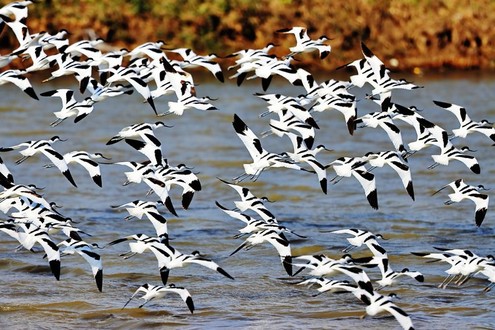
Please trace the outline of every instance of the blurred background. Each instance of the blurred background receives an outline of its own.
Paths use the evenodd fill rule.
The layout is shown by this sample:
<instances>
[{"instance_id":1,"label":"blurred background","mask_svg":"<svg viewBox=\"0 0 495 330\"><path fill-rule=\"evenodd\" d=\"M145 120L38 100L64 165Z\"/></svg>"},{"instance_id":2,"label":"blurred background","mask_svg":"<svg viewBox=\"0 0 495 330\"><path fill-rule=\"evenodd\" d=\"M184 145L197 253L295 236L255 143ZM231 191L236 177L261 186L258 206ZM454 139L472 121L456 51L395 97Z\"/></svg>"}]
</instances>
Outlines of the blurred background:
<instances>
[{"instance_id":1,"label":"blurred background","mask_svg":"<svg viewBox=\"0 0 495 330\"><path fill-rule=\"evenodd\" d=\"M495 32L492 28L495 24L495 1L487 0L472 1L466 0L406 0L398 1L354 0L311 0L307 1L289 0L252 1L246 0L176 1L140 0L110 0L60 1L44 0L30 7L27 25L33 32L46 31L53 33L63 28L71 32L70 41L74 42L83 39L101 37L112 47L123 47L130 48L147 41L163 40L170 48L185 47L194 49L198 54L217 53L221 56L245 48L261 48L271 41L279 46L271 51L278 55L288 54L287 48L294 44L294 36L274 33L279 29L294 26L306 26L310 36L315 39L324 34L332 40L326 42L332 46L332 55L323 61L319 61L317 55L302 57L300 65L329 70L361 57L360 41L364 41L368 47L378 53L386 65L395 70L406 70L418 73L433 69L494 69L495 65L493 42ZM14 36L7 28L0 34L0 48L11 49L17 46ZM12 1L0 1L2 5Z\"/></svg>"}]
</instances>

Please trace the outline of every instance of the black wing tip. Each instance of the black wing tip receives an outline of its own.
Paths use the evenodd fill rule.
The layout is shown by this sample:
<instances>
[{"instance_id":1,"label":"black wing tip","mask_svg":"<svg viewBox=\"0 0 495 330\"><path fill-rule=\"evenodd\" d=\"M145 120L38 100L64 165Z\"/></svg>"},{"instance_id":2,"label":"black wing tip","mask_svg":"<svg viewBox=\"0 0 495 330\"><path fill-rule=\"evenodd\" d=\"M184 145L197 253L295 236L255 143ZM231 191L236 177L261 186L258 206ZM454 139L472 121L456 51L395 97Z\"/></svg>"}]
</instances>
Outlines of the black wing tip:
<instances>
[{"instance_id":1,"label":"black wing tip","mask_svg":"<svg viewBox=\"0 0 495 330\"><path fill-rule=\"evenodd\" d=\"M93 181L100 187L102 187L102 180L101 175L96 175L92 177Z\"/></svg>"},{"instance_id":2,"label":"black wing tip","mask_svg":"<svg viewBox=\"0 0 495 330\"><path fill-rule=\"evenodd\" d=\"M376 189L372 191L367 195L367 199L370 205L373 209L378 210L377 189L376 191Z\"/></svg>"},{"instance_id":3,"label":"black wing tip","mask_svg":"<svg viewBox=\"0 0 495 330\"><path fill-rule=\"evenodd\" d=\"M224 76L222 72L220 71L219 71L215 73L215 76L217 79L218 80L223 83L224 83Z\"/></svg>"},{"instance_id":4,"label":"black wing tip","mask_svg":"<svg viewBox=\"0 0 495 330\"><path fill-rule=\"evenodd\" d=\"M244 134L243 132L246 130L247 126L237 114L234 114L233 126L237 134Z\"/></svg>"},{"instance_id":5,"label":"black wing tip","mask_svg":"<svg viewBox=\"0 0 495 330\"><path fill-rule=\"evenodd\" d=\"M165 200L164 204L167 208L174 216L178 217L178 214L177 214L175 209L173 205L170 197L168 196Z\"/></svg>"},{"instance_id":6,"label":"black wing tip","mask_svg":"<svg viewBox=\"0 0 495 330\"><path fill-rule=\"evenodd\" d=\"M289 276L293 276L292 261L292 257L290 256L285 256L282 261L284 268Z\"/></svg>"},{"instance_id":7,"label":"black wing tip","mask_svg":"<svg viewBox=\"0 0 495 330\"><path fill-rule=\"evenodd\" d=\"M191 313L192 315L195 309L193 301L191 297L189 297L191 296L187 297L185 302L189 309Z\"/></svg>"},{"instance_id":8,"label":"black wing tip","mask_svg":"<svg viewBox=\"0 0 495 330\"><path fill-rule=\"evenodd\" d=\"M470 168L472 172L476 174L480 174L481 170L480 169L480 165L478 164L476 164L470 167Z\"/></svg>"},{"instance_id":9,"label":"black wing tip","mask_svg":"<svg viewBox=\"0 0 495 330\"><path fill-rule=\"evenodd\" d=\"M29 87L25 89L24 92L34 99L36 100L40 100L39 99L34 90L32 87Z\"/></svg>"},{"instance_id":10,"label":"black wing tip","mask_svg":"<svg viewBox=\"0 0 495 330\"><path fill-rule=\"evenodd\" d=\"M69 181L74 187L77 187L77 185L74 180L69 170L65 170L67 171L62 172L63 174Z\"/></svg>"},{"instance_id":11,"label":"black wing tip","mask_svg":"<svg viewBox=\"0 0 495 330\"><path fill-rule=\"evenodd\" d=\"M217 267L217 272L218 272L228 278L234 280L234 277L233 277L229 274L223 269L221 267Z\"/></svg>"},{"instance_id":12,"label":"black wing tip","mask_svg":"<svg viewBox=\"0 0 495 330\"><path fill-rule=\"evenodd\" d=\"M322 190L324 194L327 194L327 186L328 186L327 182L327 178L322 178L324 179L320 180L320 185Z\"/></svg>"},{"instance_id":13,"label":"black wing tip","mask_svg":"<svg viewBox=\"0 0 495 330\"><path fill-rule=\"evenodd\" d=\"M373 57L374 55L372 51L371 53L371 50L363 43L365 42L361 42L361 46L363 54L367 57Z\"/></svg>"},{"instance_id":14,"label":"black wing tip","mask_svg":"<svg viewBox=\"0 0 495 330\"><path fill-rule=\"evenodd\" d=\"M95 275L94 277L96 282L97 287L100 293L101 291L102 293L103 277L103 270L101 269L99 269Z\"/></svg>"},{"instance_id":15,"label":"black wing tip","mask_svg":"<svg viewBox=\"0 0 495 330\"><path fill-rule=\"evenodd\" d=\"M413 202L415 199L414 192L413 183L414 182L410 181L407 186L406 189L406 190L411 198L412 198Z\"/></svg>"},{"instance_id":16,"label":"black wing tip","mask_svg":"<svg viewBox=\"0 0 495 330\"><path fill-rule=\"evenodd\" d=\"M485 216L487 212L487 208L482 208L478 210L477 210L475 214L475 221L477 226L480 227L482 223L484 220Z\"/></svg>"},{"instance_id":17,"label":"black wing tip","mask_svg":"<svg viewBox=\"0 0 495 330\"><path fill-rule=\"evenodd\" d=\"M184 209L188 209L192 200L194 196L194 192L190 191L188 192L184 192L186 193L182 194L182 205Z\"/></svg>"},{"instance_id":18,"label":"black wing tip","mask_svg":"<svg viewBox=\"0 0 495 330\"><path fill-rule=\"evenodd\" d=\"M53 275L55 276L56 280L60 280L60 264L61 266L60 260L52 260L50 261L49 262L50 268L52 272Z\"/></svg>"},{"instance_id":19,"label":"black wing tip","mask_svg":"<svg viewBox=\"0 0 495 330\"><path fill-rule=\"evenodd\" d=\"M452 106L452 104L446 102L433 100L433 103L443 108L448 108Z\"/></svg>"}]
</instances>

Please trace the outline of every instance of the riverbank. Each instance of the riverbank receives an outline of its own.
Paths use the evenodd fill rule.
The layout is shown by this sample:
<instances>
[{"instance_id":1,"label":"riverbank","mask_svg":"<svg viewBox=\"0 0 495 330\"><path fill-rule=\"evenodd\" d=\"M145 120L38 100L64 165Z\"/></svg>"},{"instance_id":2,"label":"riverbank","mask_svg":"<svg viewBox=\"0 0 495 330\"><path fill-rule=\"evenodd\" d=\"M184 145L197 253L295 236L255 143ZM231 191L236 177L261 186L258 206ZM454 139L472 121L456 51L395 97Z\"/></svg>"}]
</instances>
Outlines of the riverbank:
<instances>
[{"instance_id":1,"label":"riverbank","mask_svg":"<svg viewBox=\"0 0 495 330\"><path fill-rule=\"evenodd\" d=\"M440 1L418 0L390 1L360 0L355 1L335 0L330 2L322 0L303 1L287 0L263 1L228 0L198 1L155 1L93 0L61 2L46 0L29 6L28 27L32 33L43 31L54 32L64 28L71 32L70 41L74 42L93 35L102 37L110 46L132 48L144 42L162 40L171 48L188 47L200 54L215 52L222 56L243 48L261 48L271 41L278 45L272 51L279 56L289 53L288 48L296 43L293 36L275 33L277 29L293 26L306 26L312 39L324 35L332 39L326 43L332 46L332 53L321 62L315 54L297 55L300 66L308 65L323 70L330 70L361 57L360 41L364 41L391 69L411 71L418 73L427 70L452 69L495 69L495 52L493 47L495 18L495 2L488 0L473 1L461 0ZM13 49L17 44L11 33L6 28L0 37L2 49Z\"/></svg>"}]
</instances>

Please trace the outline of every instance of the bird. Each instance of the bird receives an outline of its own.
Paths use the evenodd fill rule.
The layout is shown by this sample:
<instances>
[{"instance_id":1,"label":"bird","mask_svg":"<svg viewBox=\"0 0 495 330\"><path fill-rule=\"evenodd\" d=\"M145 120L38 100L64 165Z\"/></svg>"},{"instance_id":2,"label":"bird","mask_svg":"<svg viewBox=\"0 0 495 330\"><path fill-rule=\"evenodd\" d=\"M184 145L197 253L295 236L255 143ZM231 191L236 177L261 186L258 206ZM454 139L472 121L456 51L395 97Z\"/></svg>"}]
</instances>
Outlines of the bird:
<instances>
[{"instance_id":1,"label":"bird","mask_svg":"<svg viewBox=\"0 0 495 330\"><path fill-rule=\"evenodd\" d=\"M369 231L355 228L351 228L349 229L342 229L331 231L329 232L336 234L348 234L354 236L346 238L349 244L346 248L342 250L345 253L349 252L352 249L356 247L360 247L364 244L371 240L375 240L378 238L386 240L381 234L375 234Z\"/></svg>"},{"instance_id":2,"label":"bird","mask_svg":"<svg viewBox=\"0 0 495 330\"><path fill-rule=\"evenodd\" d=\"M28 185L16 184L18 185L13 185L6 189L0 192L0 200L16 198L20 197L21 198L25 198L36 204L40 204L49 210L53 210L53 206L40 195L35 191L39 188L34 185Z\"/></svg>"},{"instance_id":3,"label":"bird","mask_svg":"<svg viewBox=\"0 0 495 330\"><path fill-rule=\"evenodd\" d=\"M61 242L56 245L59 246L65 246L65 248L61 251L61 255L72 254L76 252L79 254L90 264L94 278L95 278L97 289L102 293L103 277L103 269L101 256L93 251L92 245L85 242L85 241L70 238Z\"/></svg>"},{"instance_id":4,"label":"bird","mask_svg":"<svg viewBox=\"0 0 495 330\"><path fill-rule=\"evenodd\" d=\"M482 133L493 141L495 141L495 129L492 123L484 119L479 122L472 121L467 112L467 110L463 107L455 104L439 101L434 100L433 103L445 110L446 110L454 114L459 122L460 127L452 130L454 137L466 138L467 135L475 132Z\"/></svg>"},{"instance_id":5,"label":"bird","mask_svg":"<svg viewBox=\"0 0 495 330\"><path fill-rule=\"evenodd\" d=\"M170 284L166 286L153 285L146 283L139 287L131 297L124 305L122 308L123 310L135 296L141 292L145 294L138 298L144 299L144 303L138 307L141 308L146 304L153 299L158 298L162 298L168 293L179 294L182 299L186 304L191 314L193 314L195 307L191 296L188 290L182 287L178 287L173 284Z\"/></svg>"},{"instance_id":6,"label":"bird","mask_svg":"<svg viewBox=\"0 0 495 330\"><path fill-rule=\"evenodd\" d=\"M73 186L77 187L76 183L75 183L67 164L63 158L63 156L56 151L50 146L57 141L67 141L62 139L58 136L54 136L47 140L34 140L25 142L9 147L4 147L0 148L0 152L6 152L17 149L25 147L25 149L20 151L20 152L23 157L16 161L16 165L21 163L28 158L40 152L46 156L62 173L69 181Z\"/></svg>"},{"instance_id":7,"label":"bird","mask_svg":"<svg viewBox=\"0 0 495 330\"><path fill-rule=\"evenodd\" d=\"M238 182L243 180L245 178L250 177L254 182L259 177L263 170L273 167L284 167L299 170L303 170L300 166L286 160L281 156L277 154L267 152L261 145L259 138L254 133L235 113L234 115L233 126L238 136L245 146L254 162L247 164L243 164L245 173L233 179Z\"/></svg>"},{"instance_id":8,"label":"bird","mask_svg":"<svg viewBox=\"0 0 495 330\"><path fill-rule=\"evenodd\" d=\"M263 138L271 134L274 134L281 137L287 133L285 132L294 132L298 134L302 137L305 144L307 148L311 149L313 146L315 138L315 129L310 125L302 122L295 116L291 112L286 111L279 114L280 120L270 119L269 124L270 128L271 129L261 133L261 137Z\"/></svg>"},{"instance_id":9,"label":"bird","mask_svg":"<svg viewBox=\"0 0 495 330\"><path fill-rule=\"evenodd\" d=\"M359 182L363 188L367 199L370 205L374 209L378 209L378 200L375 180L375 176L364 167L366 160L362 157L341 157L336 160L328 164L328 166L332 166L337 175L337 176L329 181L337 184L341 179L343 177L347 177L354 176Z\"/></svg>"},{"instance_id":10,"label":"bird","mask_svg":"<svg viewBox=\"0 0 495 330\"><path fill-rule=\"evenodd\" d=\"M382 167L386 165L386 164L396 171L400 178L404 187L411 198L415 200L413 183L411 175L410 167L406 163L401 155L396 151L383 151L385 152L373 153L371 152L366 154L364 156L372 167L367 171L371 171L377 167Z\"/></svg>"},{"instance_id":11,"label":"bird","mask_svg":"<svg viewBox=\"0 0 495 330\"><path fill-rule=\"evenodd\" d=\"M403 79L396 80L391 78L389 75L389 70L385 66L383 62L362 42L361 43L362 52L366 60L370 66L373 74L367 81L369 83L374 87L371 93L373 97L373 95L381 94L389 92L394 89L403 89L410 90L420 88L423 86L418 86L407 81Z\"/></svg>"},{"instance_id":12,"label":"bird","mask_svg":"<svg viewBox=\"0 0 495 330\"><path fill-rule=\"evenodd\" d=\"M19 241L24 248L28 250L32 250L33 246L37 243L42 246L46 254L50 267L52 273L57 280L61 279L60 278L60 268L61 264L60 259L60 251L57 245L53 241L45 230L41 228L30 223L21 223L17 224L22 230L18 232L19 237Z\"/></svg>"},{"instance_id":13,"label":"bird","mask_svg":"<svg viewBox=\"0 0 495 330\"><path fill-rule=\"evenodd\" d=\"M292 161L296 163L300 163L304 162L308 164L314 171L317 175L318 180L323 193L327 194L327 178L326 167L317 160L315 156L319 152L323 150L331 151L323 145L319 145L314 148L310 150L305 144L303 138L291 132L284 133L289 137L293 146L293 152L287 152L280 154L282 155L286 154Z\"/></svg>"},{"instance_id":14,"label":"bird","mask_svg":"<svg viewBox=\"0 0 495 330\"><path fill-rule=\"evenodd\" d=\"M236 184L230 183L219 178L218 179L222 182L228 185L232 188L238 193L241 198L241 201L233 201L236 207L241 213L247 210L251 210L257 213L264 221L275 219L275 216L264 205L265 202L272 202L265 196L261 197L257 197L247 188Z\"/></svg>"},{"instance_id":15,"label":"bird","mask_svg":"<svg viewBox=\"0 0 495 330\"><path fill-rule=\"evenodd\" d=\"M476 174L480 174L481 170L478 160L474 157L470 155L466 155L465 152L468 151L474 152L469 147L465 146L458 148L450 144L445 148L441 147L441 153L437 155L432 155L434 163L427 168L430 169L437 167L439 165L448 165L450 160L457 160L461 162L469 168L472 172Z\"/></svg>"},{"instance_id":16,"label":"bird","mask_svg":"<svg viewBox=\"0 0 495 330\"><path fill-rule=\"evenodd\" d=\"M0 186L1 184L4 188L8 188L14 184L14 178L12 174L5 164L1 157L0 158Z\"/></svg>"},{"instance_id":17,"label":"bird","mask_svg":"<svg viewBox=\"0 0 495 330\"><path fill-rule=\"evenodd\" d=\"M331 46L325 44L322 42L329 40L327 36L322 35L319 39L315 40L310 39L307 33L307 29L304 27L294 27L290 28L279 29L275 32L280 33L290 33L294 35L296 39L296 46L290 47L291 54L289 56L300 53L311 52L317 50L320 55L320 59L323 59L327 57L331 51Z\"/></svg>"},{"instance_id":18,"label":"bird","mask_svg":"<svg viewBox=\"0 0 495 330\"><path fill-rule=\"evenodd\" d=\"M190 254L185 254L180 252L171 246L165 243L159 243L153 242L150 249L155 255L158 261L160 270L161 278L164 285L166 284L171 269L184 267L190 264L197 264L215 271L232 280L235 279L215 262L202 256L199 251L195 250Z\"/></svg>"},{"instance_id":19,"label":"bird","mask_svg":"<svg viewBox=\"0 0 495 330\"><path fill-rule=\"evenodd\" d=\"M356 125L361 124L365 127L375 128L379 126L386 132L389 138L393 144L396 150L402 154L407 151L404 147L400 130L394 123L389 113L385 112L373 112L357 118L354 122Z\"/></svg>"},{"instance_id":20,"label":"bird","mask_svg":"<svg viewBox=\"0 0 495 330\"><path fill-rule=\"evenodd\" d=\"M355 287L349 281L345 280L331 280L326 278L320 277L311 277L295 284L300 285L307 285L310 287L314 285L319 285L318 289L317 287L318 294L312 295L315 296L327 292L334 293L349 292L349 287Z\"/></svg>"},{"instance_id":21,"label":"bird","mask_svg":"<svg viewBox=\"0 0 495 330\"><path fill-rule=\"evenodd\" d=\"M164 126L168 128L172 127L167 125L160 121L153 123L140 123L125 127L122 129L105 144L111 145L123 140L129 145L146 156L151 161L153 165L162 165L163 155L160 141L154 134L154 130ZM142 140L137 140L134 138L139 138Z\"/></svg>"},{"instance_id":22,"label":"bird","mask_svg":"<svg viewBox=\"0 0 495 330\"><path fill-rule=\"evenodd\" d=\"M31 84L27 78L22 75L26 73L22 70L18 70L10 69L12 70L7 70L1 73L0 74L0 85L3 85L7 83L13 83L22 90L28 95L35 100L39 100L39 99L34 90Z\"/></svg>"},{"instance_id":23,"label":"bird","mask_svg":"<svg viewBox=\"0 0 495 330\"><path fill-rule=\"evenodd\" d=\"M367 305L366 308L366 314L363 315L362 318L366 317L366 315L374 316L380 313L387 312L393 315L399 323L403 329L408 330L414 330L413 324L408 314L403 310L392 302L391 299L397 295L393 294L390 294L387 296L381 294L376 291L374 291L371 293L358 287L358 289L353 289L354 296L356 296Z\"/></svg>"},{"instance_id":24,"label":"bird","mask_svg":"<svg viewBox=\"0 0 495 330\"><path fill-rule=\"evenodd\" d=\"M91 177L94 182L100 187L102 187L102 181L100 168L98 162L94 161L94 159L102 158L107 160L111 159L107 157L100 153L89 153L86 151L72 151L67 153L63 154L63 159L67 164L76 163L82 166L87 170ZM43 167L48 168L54 166L53 164L48 164Z\"/></svg>"},{"instance_id":25,"label":"bird","mask_svg":"<svg viewBox=\"0 0 495 330\"><path fill-rule=\"evenodd\" d=\"M145 215L155 228L156 233L158 237L164 237L168 235L167 221L166 218L161 215L156 206L162 201L156 202L145 201L139 200L135 200L121 205L115 205L110 207L114 209L118 209L125 208L129 215L124 218L125 220L129 220L135 217L141 219Z\"/></svg>"},{"instance_id":26,"label":"bird","mask_svg":"<svg viewBox=\"0 0 495 330\"><path fill-rule=\"evenodd\" d=\"M74 116L76 117L74 121L76 123L83 119L93 111L93 107L94 101L89 97L85 98L84 100L79 102L75 99L74 95L74 91L69 89L58 89L44 92L39 95L49 97L59 97L62 102L62 109L53 113L58 119L50 124L53 127L58 125L66 119Z\"/></svg>"},{"instance_id":27,"label":"bird","mask_svg":"<svg viewBox=\"0 0 495 330\"><path fill-rule=\"evenodd\" d=\"M266 220L262 219L257 219L245 214L235 210L231 210L225 207L217 201L214 203L225 213L231 217L243 221L246 225L245 227L239 230L240 234L235 235L234 238L239 238L247 234L251 234L255 232L259 232L265 230L272 230L278 233L288 233L292 234L301 238L308 238L298 234L286 227L279 224L276 218Z\"/></svg>"},{"instance_id":28,"label":"bird","mask_svg":"<svg viewBox=\"0 0 495 330\"><path fill-rule=\"evenodd\" d=\"M195 173L193 173L190 169L183 167L173 167L168 164L157 169L155 172L158 178L162 180L165 184L168 190L171 190L174 185L180 186L182 189L181 202L183 209L188 209L193 198L195 193L202 190L201 182Z\"/></svg>"},{"instance_id":29,"label":"bird","mask_svg":"<svg viewBox=\"0 0 495 330\"><path fill-rule=\"evenodd\" d=\"M463 179L458 179L446 185L441 188L433 193L432 196L438 193L449 186L453 189L454 193L448 195L449 199L444 204L448 205L460 202L464 199L469 199L475 203L475 223L477 227L481 226L487 212L489 200L489 195L480 193L481 190L488 190L483 185L473 186L466 184Z\"/></svg>"},{"instance_id":30,"label":"bird","mask_svg":"<svg viewBox=\"0 0 495 330\"><path fill-rule=\"evenodd\" d=\"M280 117L286 111L292 114L302 122L314 128L318 129L319 127L315 120L307 109L300 105L298 99L293 97L280 94L263 94L257 93L255 95L264 100L269 104L268 109L269 110L259 115L263 117L267 115L272 112L278 113Z\"/></svg>"},{"instance_id":31,"label":"bird","mask_svg":"<svg viewBox=\"0 0 495 330\"><path fill-rule=\"evenodd\" d=\"M276 249L280 257L283 266L289 276L292 276L292 262L290 242L287 239L283 233L277 233L276 231L269 229L264 230L252 233L243 243L230 254L230 257L242 249L248 250L257 245L267 242L273 245Z\"/></svg>"},{"instance_id":32,"label":"bird","mask_svg":"<svg viewBox=\"0 0 495 330\"><path fill-rule=\"evenodd\" d=\"M398 278L402 276L408 276L414 279L419 282L424 282L424 278L423 274L417 271L412 271L407 268L403 268L402 270L398 272L393 270L389 267L387 271L386 272L382 272L382 277L379 281L378 279L377 282L380 286L377 290L379 290L384 287L392 285L396 280ZM381 267L380 270L382 269Z\"/></svg>"},{"instance_id":33,"label":"bird","mask_svg":"<svg viewBox=\"0 0 495 330\"><path fill-rule=\"evenodd\" d=\"M158 115L150 90L147 84L139 77L134 68L130 67L121 67L117 68L110 68L105 71L110 72L112 75L106 79L108 83L113 83L119 81L126 81L133 86L136 91L140 94L151 107L156 115Z\"/></svg>"},{"instance_id":34,"label":"bird","mask_svg":"<svg viewBox=\"0 0 495 330\"><path fill-rule=\"evenodd\" d=\"M476 274L486 268L494 265L493 263L495 259L494 255L488 255L484 257L479 256L469 250L457 249L450 249L446 248L434 247L434 249L441 251L445 253L459 256L463 258L464 262L460 270L460 276L456 282L458 286L462 285L465 283Z\"/></svg>"},{"instance_id":35,"label":"bird","mask_svg":"<svg viewBox=\"0 0 495 330\"><path fill-rule=\"evenodd\" d=\"M219 82L224 82L224 77L220 65L212 60L218 57L216 54L210 54L205 56L197 55L192 49L188 48L177 48L173 49L168 49L169 52L173 52L178 54L184 59L180 67L185 68L192 67L190 68L199 67L203 67L210 71L215 77Z\"/></svg>"},{"instance_id":36,"label":"bird","mask_svg":"<svg viewBox=\"0 0 495 330\"><path fill-rule=\"evenodd\" d=\"M447 253L435 253L415 252L411 252L411 254L425 258L430 258L435 260L429 262L441 261L449 263L451 267L445 271L447 274L447 276L438 287L445 289L457 276L461 277L461 271L467 259L467 257L463 255L454 255Z\"/></svg>"}]
</instances>

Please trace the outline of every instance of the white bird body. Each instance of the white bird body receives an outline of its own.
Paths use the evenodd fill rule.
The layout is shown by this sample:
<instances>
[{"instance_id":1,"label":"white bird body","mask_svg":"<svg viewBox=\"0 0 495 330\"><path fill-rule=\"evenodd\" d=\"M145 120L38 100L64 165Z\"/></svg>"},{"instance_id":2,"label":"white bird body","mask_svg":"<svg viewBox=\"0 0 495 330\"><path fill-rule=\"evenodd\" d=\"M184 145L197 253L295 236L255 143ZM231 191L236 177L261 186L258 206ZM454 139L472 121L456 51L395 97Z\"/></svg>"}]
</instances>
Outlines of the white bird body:
<instances>
[{"instance_id":1,"label":"white bird body","mask_svg":"<svg viewBox=\"0 0 495 330\"><path fill-rule=\"evenodd\" d=\"M273 245L277 251L280 257L282 263L285 269L289 276L292 276L291 249L290 244L286 237L282 234L270 229L266 229L268 230L264 230L252 233L249 237L248 236L243 244L242 244L233 252L229 255L231 256L240 250L244 248L249 249L257 245L267 242Z\"/></svg>"},{"instance_id":2,"label":"white bird body","mask_svg":"<svg viewBox=\"0 0 495 330\"><path fill-rule=\"evenodd\" d=\"M157 298L161 298L169 293L178 294L185 303L192 314L194 311L194 304L191 296L188 290L182 287L176 287L173 283L166 286L151 285L146 283L137 289L135 292L122 308L122 309L126 307L129 302L139 293L142 292L145 294L140 297L140 299L144 299L144 303L139 306L140 309L147 303L153 299Z\"/></svg>"},{"instance_id":3,"label":"white bird body","mask_svg":"<svg viewBox=\"0 0 495 330\"><path fill-rule=\"evenodd\" d=\"M253 160L253 162L249 164L242 164L246 173L236 178L238 180L243 177L251 176L255 180L257 179L263 170L272 167L283 167L301 170L301 167L285 160L280 155L268 152L262 147L259 139L237 115L234 115L233 125L236 132L250 154Z\"/></svg>"},{"instance_id":4,"label":"white bird body","mask_svg":"<svg viewBox=\"0 0 495 330\"><path fill-rule=\"evenodd\" d=\"M83 241L75 240L70 238L57 244L58 247L62 245L66 247L62 250L62 254L73 254L77 252L80 255L90 264L94 278L95 278L96 284L99 291L102 292L103 276L103 269L101 256L93 251L91 245Z\"/></svg>"},{"instance_id":5,"label":"white bird body","mask_svg":"<svg viewBox=\"0 0 495 330\"><path fill-rule=\"evenodd\" d=\"M460 202L465 199L469 199L475 203L475 222L477 226L480 226L484 219L488 208L489 200L489 196L478 191L487 189L482 186L472 186L465 183L461 178L452 182L436 191L433 195L439 192L447 187L451 187L454 191L454 192L448 195L450 200L445 202L446 206L447 205Z\"/></svg>"},{"instance_id":6,"label":"white bird body","mask_svg":"<svg viewBox=\"0 0 495 330\"><path fill-rule=\"evenodd\" d=\"M320 59L323 59L328 56L331 51L331 45L326 45L322 42L329 40L326 36L322 36L316 40L311 40L307 33L307 29L303 27L291 27L293 28L280 29L275 32L282 33L290 33L294 35L296 39L296 46L290 47L291 54L290 55L294 54L310 52L314 51L318 51L320 55Z\"/></svg>"}]
</instances>

